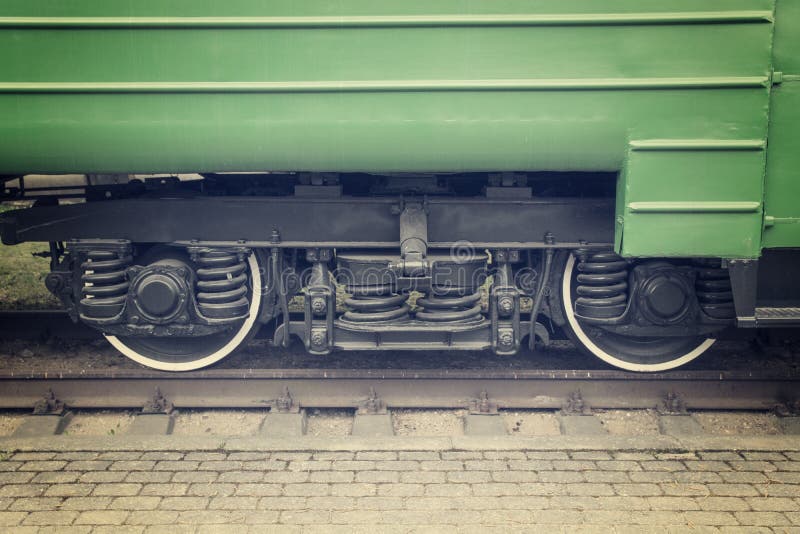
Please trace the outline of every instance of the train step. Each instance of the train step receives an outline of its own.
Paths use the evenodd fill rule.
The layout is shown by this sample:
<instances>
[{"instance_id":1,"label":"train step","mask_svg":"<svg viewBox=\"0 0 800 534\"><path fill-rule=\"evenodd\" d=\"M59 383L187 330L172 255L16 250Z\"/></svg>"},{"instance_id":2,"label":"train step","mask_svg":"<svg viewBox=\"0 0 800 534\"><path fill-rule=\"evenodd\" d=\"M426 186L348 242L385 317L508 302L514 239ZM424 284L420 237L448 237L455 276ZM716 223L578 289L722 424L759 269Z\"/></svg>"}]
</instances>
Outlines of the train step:
<instances>
[{"instance_id":1,"label":"train step","mask_svg":"<svg viewBox=\"0 0 800 534\"><path fill-rule=\"evenodd\" d=\"M795 326L800 325L800 307L757 307L755 312L756 320L758 326Z\"/></svg>"}]
</instances>

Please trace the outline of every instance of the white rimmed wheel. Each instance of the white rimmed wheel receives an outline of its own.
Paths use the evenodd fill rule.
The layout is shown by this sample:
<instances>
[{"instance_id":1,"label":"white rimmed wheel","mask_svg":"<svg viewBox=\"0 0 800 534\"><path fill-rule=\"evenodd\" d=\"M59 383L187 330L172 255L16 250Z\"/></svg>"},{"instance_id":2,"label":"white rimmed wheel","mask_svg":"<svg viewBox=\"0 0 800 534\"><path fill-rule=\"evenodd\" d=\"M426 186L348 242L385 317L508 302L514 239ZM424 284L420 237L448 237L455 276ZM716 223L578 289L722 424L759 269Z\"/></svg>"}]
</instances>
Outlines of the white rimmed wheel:
<instances>
[{"instance_id":1,"label":"white rimmed wheel","mask_svg":"<svg viewBox=\"0 0 800 534\"><path fill-rule=\"evenodd\" d=\"M573 342L586 351L615 367L638 372L656 372L676 368L693 360L710 348L716 340L705 336L690 336L638 337L616 334L587 324L576 316L575 311L576 300L581 296L577 295L578 275L577 261L573 254L569 254L566 259L560 283L561 288L560 299L563 312L567 322L567 331Z\"/></svg>"},{"instance_id":2,"label":"white rimmed wheel","mask_svg":"<svg viewBox=\"0 0 800 534\"><path fill-rule=\"evenodd\" d=\"M247 275L248 279L246 297L249 304L249 314L246 318L229 329L209 335L194 337L142 337L105 335L106 339L125 356L147 367L168 371L187 371L199 369L214 364L229 355L251 338L259 326L257 322L260 308L263 283L261 267L257 255L253 252L247 259Z\"/></svg>"}]
</instances>

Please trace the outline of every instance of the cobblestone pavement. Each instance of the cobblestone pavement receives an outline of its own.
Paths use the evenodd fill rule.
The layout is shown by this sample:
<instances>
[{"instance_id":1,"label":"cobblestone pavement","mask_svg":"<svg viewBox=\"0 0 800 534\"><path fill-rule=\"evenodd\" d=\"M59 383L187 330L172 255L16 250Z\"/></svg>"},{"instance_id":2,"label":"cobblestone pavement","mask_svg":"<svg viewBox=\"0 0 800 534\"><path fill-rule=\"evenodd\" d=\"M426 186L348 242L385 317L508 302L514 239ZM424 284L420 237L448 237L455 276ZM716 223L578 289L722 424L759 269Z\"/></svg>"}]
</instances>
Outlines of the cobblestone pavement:
<instances>
[{"instance_id":1,"label":"cobblestone pavement","mask_svg":"<svg viewBox=\"0 0 800 534\"><path fill-rule=\"evenodd\" d=\"M487 450L303 452L137 452L130 451L24 452L4 454L0 463L0 532L112 532L117 533L248 532L563 532L573 534L589 532L722 532L800 532L800 452L658 452Z\"/></svg>"}]
</instances>

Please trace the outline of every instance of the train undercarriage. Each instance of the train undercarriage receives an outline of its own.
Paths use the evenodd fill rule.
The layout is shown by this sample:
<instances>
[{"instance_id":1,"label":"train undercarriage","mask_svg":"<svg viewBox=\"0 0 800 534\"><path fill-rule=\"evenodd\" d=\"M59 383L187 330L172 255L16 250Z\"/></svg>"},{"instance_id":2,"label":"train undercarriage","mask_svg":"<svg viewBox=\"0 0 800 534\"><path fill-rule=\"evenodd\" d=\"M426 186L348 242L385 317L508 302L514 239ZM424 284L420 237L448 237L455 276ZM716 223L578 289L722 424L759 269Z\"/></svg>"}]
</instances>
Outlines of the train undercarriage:
<instances>
[{"instance_id":1,"label":"train undercarriage","mask_svg":"<svg viewBox=\"0 0 800 534\"><path fill-rule=\"evenodd\" d=\"M633 371L661 371L687 363L707 350L721 331L735 324L743 301L731 281L752 283L752 263L714 258L623 258L614 253L613 175L557 177L506 173L475 178L431 176L343 177L328 175L246 175L223 179L213 176L189 182L160 179L154 183L117 179L114 185L85 187L86 203L58 203L57 194L40 196L33 208L8 212L2 216L2 242L49 241L51 269L45 284L75 319L100 330L121 353L146 366L175 372L203 368L228 356L265 326L275 345L287 346L297 338L311 354L325 355L338 350L490 350L505 356L546 344L555 328L562 329L577 345L614 366ZM573 181L574 187L549 187Z\"/></svg>"}]
</instances>

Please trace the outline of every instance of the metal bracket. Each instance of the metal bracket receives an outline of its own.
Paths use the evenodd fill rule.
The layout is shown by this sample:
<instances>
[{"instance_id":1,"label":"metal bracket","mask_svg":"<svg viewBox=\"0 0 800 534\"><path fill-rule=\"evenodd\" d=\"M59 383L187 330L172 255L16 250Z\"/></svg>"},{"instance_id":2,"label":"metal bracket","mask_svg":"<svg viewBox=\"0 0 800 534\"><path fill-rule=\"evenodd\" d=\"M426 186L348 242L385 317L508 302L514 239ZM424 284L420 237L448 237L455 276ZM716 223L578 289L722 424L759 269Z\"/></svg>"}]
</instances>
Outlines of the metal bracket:
<instances>
[{"instance_id":1,"label":"metal bracket","mask_svg":"<svg viewBox=\"0 0 800 534\"><path fill-rule=\"evenodd\" d=\"M662 400L656 408L657 412L661 415L688 415L688 411L682 398L677 392L669 392L664 396Z\"/></svg>"},{"instance_id":2,"label":"metal bracket","mask_svg":"<svg viewBox=\"0 0 800 534\"><path fill-rule=\"evenodd\" d=\"M473 415L483 415L498 414L498 408L497 404L491 401L486 390L482 390L479 396L479 398L470 400L469 413Z\"/></svg>"},{"instance_id":3,"label":"metal bracket","mask_svg":"<svg viewBox=\"0 0 800 534\"><path fill-rule=\"evenodd\" d=\"M305 331L304 338L306 349L312 354L323 355L328 354L332 351L334 344L334 324L336 309L336 295L331 283L327 262L332 258L332 251L328 249L308 249L307 254L307 260L313 262L311 279L305 293ZM283 334L289 336L288 331Z\"/></svg>"},{"instance_id":4,"label":"metal bracket","mask_svg":"<svg viewBox=\"0 0 800 534\"><path fill-rule=\"evenodd\" d=\"M279 413L300 413L300 405L295 403L293 398L290 393L288 386L284 386L282 395L275 399L271 407L272 411Z\"/></svg>"},{"instance_id":5,"label":"metal bracket","mask_svg":"<svg viewBox=\"0 0 800 534\"><path fill-rule=\"evenodd\" d=\"M734 304L737 320L737 326L753 328L757 326L755 314L757 297L758 267L758 260L738 259L728 260L728 270L730 277L733 295Z\"/></svg>"},{"instance_id":6,"label":"metal bracket","mask_svg":"<svg viewBox=\"0 0 800 534\"><path fill-rule=\"evenodd\" d=\"M163 395L159 387L156 387L153 395L150 400L147 401L142 408L141 414L166 414L168 415L173 412L174 408L173 403L168 401Z\"/></svg>"},{"instance_id":7,"label":"metal bracket","mask_svg":"<svg viewBox=\"0 0 800 534\"><path fill-rule=\"evenodd\" d=\"M63 415L66 408L65 404L57 398L52 389L48 388L47 393L38 401L34 404L33 411L33 415Z\"/></svg>"},{"instance_id":8,"label":"metal bracket","mask_svg":"<svg viewBox=\"0 0 800 534\"><path fill-rule=\"evenodd\" d=\"M384 414L388 413L387 407L377 394L374 387L370 387L369 393L367 399L360 404L357 411L357 414L366 415L371 415Z\"/></svg>"},{"instance_id":9,"label":"metal bracket","mask_svg":"<svg viewBox=\"0 0 800 534\"><path fill-rule=\"evenodd\" d=\"M401 258L398 263L390 266L402 276L411 277L423 277L430 275L430 265L427 259L428 235L428 229L427 208L423 202L403 202L399 213L400 225L400 252Z\"/></svg>"},{"instance_id":10,"label":"metal bracket","mask_svg":"<svg viewBox=\"0 0 800 534\"><path fill-rule=\"evenodd\" d=\"M773 410L776 416L781 417L800 417L800 399L796 399L791 401L786 401L779 403L774 406Z\"/></svg>"},{"instance_id":11,"label":"metal bracket","mask_svg":"<svg viewBox=\"0 0 800 534\"><path fill-rule=\"evenodd\" d=\"M498 264L495 281L490 291L490 317L492 328L491 346L497 355L513 355L519 350L521 343L520 306L521 292L512 285L512 277L510 263L519 260L519 251L509 250L495 251L495 260Z\"/></svg>"},{"instance_id":12,"label":"metal bracket","mask_svg":"<svg viewBox=\"0 0 800 534\"><path fill-rule=\"evenodd\" d=\"M591 415L592 413L591 407L587 404L583 398L580 390L576 390L570 394L565 405L562 406L561 415Z\"/></svg>"}]
</instances>

